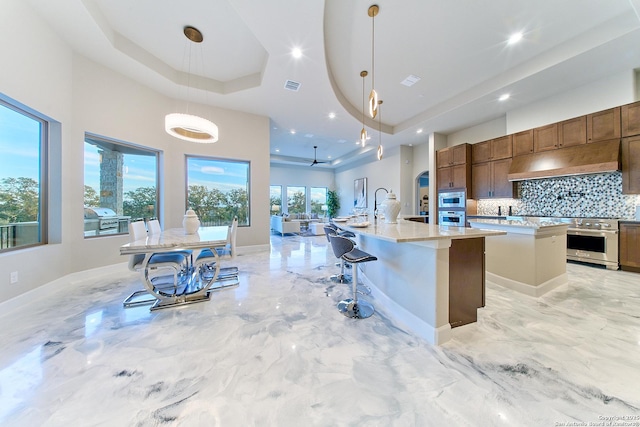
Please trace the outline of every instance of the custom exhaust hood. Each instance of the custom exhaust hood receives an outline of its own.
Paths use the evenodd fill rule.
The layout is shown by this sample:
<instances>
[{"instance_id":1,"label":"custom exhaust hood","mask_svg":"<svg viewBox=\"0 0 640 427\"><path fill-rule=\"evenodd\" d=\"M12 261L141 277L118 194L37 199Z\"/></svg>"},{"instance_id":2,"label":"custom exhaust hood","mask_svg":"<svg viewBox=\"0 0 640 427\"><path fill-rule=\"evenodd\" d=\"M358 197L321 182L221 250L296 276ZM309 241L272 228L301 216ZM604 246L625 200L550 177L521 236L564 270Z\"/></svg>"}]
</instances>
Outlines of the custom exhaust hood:
<instances>
[{"instance_id":1,"label":"custom exhaust hood","mask_svg":"<svg viewBox=\"0 0 640 427\"><path fill-rule=\"evenodd\" d=\"M573 175L609 172L620 170L620 140L612 140L586 144L514 157L511 164L508 175L508 181L515 181Z\"/></svg>"}]
</instances>

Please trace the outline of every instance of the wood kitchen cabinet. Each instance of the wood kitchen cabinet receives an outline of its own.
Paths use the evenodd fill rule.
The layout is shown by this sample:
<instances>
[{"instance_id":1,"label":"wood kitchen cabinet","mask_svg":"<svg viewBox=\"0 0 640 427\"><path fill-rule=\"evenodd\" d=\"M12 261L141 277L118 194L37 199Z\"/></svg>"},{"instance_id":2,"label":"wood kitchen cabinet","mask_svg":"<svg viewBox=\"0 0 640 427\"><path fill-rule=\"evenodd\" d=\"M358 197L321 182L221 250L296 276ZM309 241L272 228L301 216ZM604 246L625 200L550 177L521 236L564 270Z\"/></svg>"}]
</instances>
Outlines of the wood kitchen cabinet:
<instances>
[{"instance_id":1,"label":"wood kitchen cabinet","mask_svg":"<svg viewBox=\"0 0 640 427\"><path fill-rule=\"evenodd\" d=\"M531 129L513 134L512 141L513 148L512 149L512 153L513 157L529 154L533 153L533 130Z\"/></svg>"},{"instance_id":2,"label":"wood kitchen cabinet","mask_svg":"<svg viewBox=\"0 0 640 427\"><path fill-rule=\"evenodd\" d=\"M618 107L601 111L586 116L587 136L587 143L590 143L605 140L617 139L621 137L621 107Z\"/></svg>"},{"instance_id":3,"label":"wood kitchen cabinet","mask_svg":"<svg viewBox=\"0 0 640 427\"><path fill-rule=\"evenodd\" d=\"M620 234L619 239L619 254L620 266L622 270L640 272L640 222L633 222L619 221L619 230Z\"/></svg>"},{"instance_id":4,"label":"wood kitchen cabinet","mask_svg":"<svg viewBox=\"0 0 640 427\"><path fill-rule=\"evenodd\" d=\"M437 169L437 190L448 189L464 189L466 192L471 186L471 163L461 165L453 166Z\"/></svg>"},{"instance_id":5,"label":"wood kitchen cabinet","mask_svg":"<svg viewBox=\"0 0 640 427\"><path fill-rule=\"evenodd\" d=\"M621 146L622 180L622 194L640 194L640 135L623 139Z\"/></svg>"},{"instance_id":6,"label":"wood kitchen cabinet","mask_svg":"<svg viewBox=\"0 0 640 427\"><path fill-rule=\"evenodd\" d=\"M471 148L470 144L462 144L455 146L436 151L437 168L437 173L436 177L438 190L445 189L464 189L467 193L471 186Z\"/></svg>"},{"instance_id":7,"label":"wood kitchen cabinet","mask_svg":"<svg viewBox=\"0 0 640 427\"><path fill-rule=\"evenodd\" d=\"M512 135L508 135L503 137L497 138L472 145L472 163L474 164L488 161L508 158L512 157Z\"/></svg>"},{"instance_id":8,"label":"wood kitchen cabinet","mask_svg":"<svg viewBox=\"0 0 640 427\"><path fill-rule=\"evenodd\" d=\"M554 123L549 125L544 126L533 129L533 140L534 152L540 152L545 151L554 150L558 148L558 123Z\"/></svg>"},{"instance_id":9,"label":"wood kitchen cabinet","mask_svg":"<svg viewBox=\"0 0 640 427\"><path fill-rule=\"evenodd\" d=\"M451 245L449 249L449 322L452 328L475 322L477 321L477 309L485 306L485 237L481 238L457 239L451 240Z\"/></svg>"},{"instance_id":10,"label":"wood kitchen cabinet","mask_svg":"<svg viewBox=\"0 0 640 427\"><path fill-rule=\"evenodd\" d=\"M514 189L515 183L508 181L508 174L512 159L504 159L472 165L472 199L503 198L513 198L515 193Z\"/></svg>"},{"instance_id":11,"label":"wood kitchen cabinet","mask_svg":"<svg viewBox=\"0 0 640 427\"><path fill-rule=\"evenodd\" d=\"M462 144L438 150L436 154L436 158L437 168L441 168L446 167L464 164L469 162L471 157L470 146L469 144Z\"/></svg>"},{"instance_id":12,"label":"wood kitchen cabinet","mask_svg":"<svg viewBox=\"0 0 640 427\"><path fill-rule=\"evenodd\" d=\"M621 108L621 118L622 136L625 137L631 136L640 135L640 101L631 104L623 105Z\"/></svg>"},{"instance_id":13,"label":"wood kitchen cabinet","mask_svg":"<svg viewBox=\"0 0 640 427\"><path fill-rule=\"evenodd\" d=\"M563 121L558 123L558 148L562 148L572 146L586 144L587 140L587 120L586 115L572 119Z\"/></svg>"}]
</instances>

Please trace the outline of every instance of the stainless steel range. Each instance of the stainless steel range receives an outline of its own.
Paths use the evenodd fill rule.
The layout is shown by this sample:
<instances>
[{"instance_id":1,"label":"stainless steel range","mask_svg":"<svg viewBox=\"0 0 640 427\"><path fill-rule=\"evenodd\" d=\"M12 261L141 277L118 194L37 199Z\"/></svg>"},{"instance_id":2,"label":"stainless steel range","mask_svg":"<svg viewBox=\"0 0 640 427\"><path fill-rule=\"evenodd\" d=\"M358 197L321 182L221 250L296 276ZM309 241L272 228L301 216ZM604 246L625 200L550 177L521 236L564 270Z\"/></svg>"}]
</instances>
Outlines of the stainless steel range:
<instances>
[{"instance_id":1,"label":"stainless steel range","mask_svg":"<svg viewBox=\"0 0 640 427\"><path fill-rule=\"evenodd\" d=\"M563 218L562 222L568 222L569 226L567 232L567 259L577 261L597 264L606 266L607 269L617 270L619 267L619 252L618 248L619 236L619 227L617 219L605 218Z\"/></svg>"}]
</instances>

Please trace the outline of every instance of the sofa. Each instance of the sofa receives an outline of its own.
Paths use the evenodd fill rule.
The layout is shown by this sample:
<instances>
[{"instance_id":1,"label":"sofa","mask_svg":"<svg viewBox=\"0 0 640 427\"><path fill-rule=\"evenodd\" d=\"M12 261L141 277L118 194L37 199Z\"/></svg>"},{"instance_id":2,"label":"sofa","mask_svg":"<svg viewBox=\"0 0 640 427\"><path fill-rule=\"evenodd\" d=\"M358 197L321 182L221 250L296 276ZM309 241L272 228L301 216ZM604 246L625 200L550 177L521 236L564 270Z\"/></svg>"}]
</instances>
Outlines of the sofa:
<instances>
[{"instance_id":1,"label":"sofa","mask_svg":"<svg viewBox=\"0 0 640 427\"><path fill-rule=\"evenodd\" d=\"M283 235L289 233L300 233L300 222L296 221L293 221L289 218L277 215L272 215L271 218L270 225L271 229Z\"/></svg>"}]
</instances>

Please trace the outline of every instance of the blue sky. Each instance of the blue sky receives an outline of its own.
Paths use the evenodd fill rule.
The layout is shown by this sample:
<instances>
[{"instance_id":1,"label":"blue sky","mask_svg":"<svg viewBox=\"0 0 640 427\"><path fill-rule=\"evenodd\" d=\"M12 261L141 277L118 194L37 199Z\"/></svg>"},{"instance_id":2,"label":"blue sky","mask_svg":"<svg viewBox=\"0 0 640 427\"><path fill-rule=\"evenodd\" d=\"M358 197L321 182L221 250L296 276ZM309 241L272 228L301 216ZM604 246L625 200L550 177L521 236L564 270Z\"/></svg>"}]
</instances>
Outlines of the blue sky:
<instances>
[{"instance_id":1,"label":"blue sky","mask_svg":"<svg viewBox=\"0 0 640 427\"><path fill-rule=\"evenodd\" d=\"M3 154L0 158L0 179L11 177L29 177L39 182L39 147L40 123L37 121L14 111L0 104L0 150Z\"/></svg>"}]
</instances>

